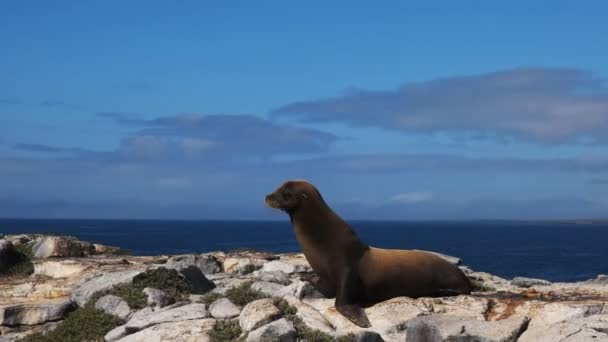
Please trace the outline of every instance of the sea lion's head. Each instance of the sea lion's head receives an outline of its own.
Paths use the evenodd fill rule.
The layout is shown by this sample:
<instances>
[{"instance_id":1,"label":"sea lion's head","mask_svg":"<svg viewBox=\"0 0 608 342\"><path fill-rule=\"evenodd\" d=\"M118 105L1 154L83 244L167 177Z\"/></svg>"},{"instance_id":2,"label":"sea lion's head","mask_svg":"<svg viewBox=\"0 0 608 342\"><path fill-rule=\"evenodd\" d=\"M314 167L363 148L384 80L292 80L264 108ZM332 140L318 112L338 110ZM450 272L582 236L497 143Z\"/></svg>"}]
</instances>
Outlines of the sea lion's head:
<instances>
[{"instance_id":1,"label":"sea lion's head","mask_svg":"<svg viewBox=\"0 0 608 342\"><path fill-rule=\"evenodd\" d=\"M288 213L292 213L301 208L306 206L313 199L321 200L321 196L317 189L310 183L304 180L291 180L284 183L273 192L265 196L265 204L273 208L281 210Z\"/></svg>"}]
</instances>

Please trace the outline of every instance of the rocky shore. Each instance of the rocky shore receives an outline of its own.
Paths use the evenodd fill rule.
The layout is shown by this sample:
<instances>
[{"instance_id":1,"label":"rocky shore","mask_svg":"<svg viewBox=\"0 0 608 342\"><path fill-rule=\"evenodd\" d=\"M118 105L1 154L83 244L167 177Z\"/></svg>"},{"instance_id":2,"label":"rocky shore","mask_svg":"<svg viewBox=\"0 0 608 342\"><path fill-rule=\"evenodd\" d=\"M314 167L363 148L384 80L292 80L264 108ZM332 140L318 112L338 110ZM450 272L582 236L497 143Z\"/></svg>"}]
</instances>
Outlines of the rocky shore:
<instances>
[{"instance_id":1,"label":"rocky shore","mask_svg":"<svg viewBox=\"0 0 608 342\"><path fill-rule=\"evenodd\" d=\"M470 269L459 258L443 256L451 262L458 264L475 284L476 292L466 296L413 299L400 296L365 309L373 327L362 330L335 311L333 299L325 298L309 283L314 275L302 254L274 254L247 251L163 256L131 256L126 250L84 242L72 237L35 235L0 235L0 342L17 341L33 342L52 341L119 341L124 342L147 341L478 341L564 342L585 341L608 341L608 276L572 283L552 283L544 280L523 278L507 279Z\"/></svg>"}]
</instances>

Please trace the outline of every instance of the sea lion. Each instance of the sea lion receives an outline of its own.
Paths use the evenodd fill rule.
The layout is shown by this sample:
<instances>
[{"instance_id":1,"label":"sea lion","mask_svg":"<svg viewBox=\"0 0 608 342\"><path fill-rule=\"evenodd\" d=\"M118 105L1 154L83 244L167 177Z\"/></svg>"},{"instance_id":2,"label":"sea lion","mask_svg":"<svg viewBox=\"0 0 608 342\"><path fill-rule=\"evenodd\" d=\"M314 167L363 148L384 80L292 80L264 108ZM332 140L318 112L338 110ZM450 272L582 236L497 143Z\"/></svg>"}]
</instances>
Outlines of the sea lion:
<instances>
[{"instance_id":1,"label":"sea lion","mask_svg":"<svg viewBox=\"0 0 608 342\"><path fill-rule=\"evenodd\" d=\"M328 206L315 186L304 180L290 180L265 197L265 204L271 207L285 212L289 215L296 237L307 260L319 278L319 289L328 297L335 297L335 307L344 316L357 325L363 327L371 327L363 307L398 296L407 296L411 298L445 296L471 293L471 285L467 277L459 268L433 253L415 250L382 249L369 246L362 242L346 222Z\"/></svg>"}]
</instances>

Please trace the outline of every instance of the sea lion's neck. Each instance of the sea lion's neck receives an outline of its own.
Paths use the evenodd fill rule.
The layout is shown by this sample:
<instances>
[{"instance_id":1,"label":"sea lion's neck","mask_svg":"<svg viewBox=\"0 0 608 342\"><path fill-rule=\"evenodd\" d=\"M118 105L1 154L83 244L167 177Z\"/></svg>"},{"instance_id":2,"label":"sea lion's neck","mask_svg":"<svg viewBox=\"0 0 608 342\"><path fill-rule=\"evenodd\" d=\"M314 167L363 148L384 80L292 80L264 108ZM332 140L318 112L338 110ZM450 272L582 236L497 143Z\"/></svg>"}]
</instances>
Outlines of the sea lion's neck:
<instances>
[{"instance_id":1,"label":"sea lion's neck","mask_svg":"<svg viewBox=\"0 0 608 342\"><path fill-rule=\"evenodd\" d=\"M364 252L368 247L359 239L355 233L344 220L331 209L323 200L319 201L312 201L305 207L295 211L289 214L296 236L305 254L311 250L334 250L333 246L346 249L352 257L358 256Z\"/></svg>"}]
</instances>

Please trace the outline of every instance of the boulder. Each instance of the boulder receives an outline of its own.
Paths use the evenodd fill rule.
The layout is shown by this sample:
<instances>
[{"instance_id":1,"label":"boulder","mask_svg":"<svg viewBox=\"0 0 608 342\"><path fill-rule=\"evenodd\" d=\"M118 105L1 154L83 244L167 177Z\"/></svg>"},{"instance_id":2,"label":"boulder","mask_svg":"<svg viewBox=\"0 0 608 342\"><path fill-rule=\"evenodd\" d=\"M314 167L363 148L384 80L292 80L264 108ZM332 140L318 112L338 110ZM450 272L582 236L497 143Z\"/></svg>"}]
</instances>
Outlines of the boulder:
<instances>
[{"instance_id":1,"label":"boulder","mask_svg":"<svg viewBox=\"0 0 608 342\"><path fill-rule=\"evenodd\" d=\"M162 308L175 302L175 299L165 292L154 288L147 287L143 289L143 293L147 296L147 304L150 306Z\"/></svg>"},{"instance_id":2,"label":"boulder","mask_svg":"<svg viewBox=\"0 0 608 342\"><path fill-rule=\"evenodd\" d=\"M281 291L286 292L284 293L289 293L289 291L282 290L286 287L285 286L278 284L269 282L259 281L252 284L251 287L252 290L258 291L272 297L279 296L281 296Z\"/></svg>"},{"instance_id":3,"label":"boulder","mask_svg":"<svg viewBox=\"0 0 608 342\"><path fill-rule=\"evenodd\" d=\"M73 237L61 236L48 236L40 238L32 247L32 250L34 258L65 257L82 257L94 254L95 250L94 246L90 243L80 241Z\"/></svg>"},{"instance_id":4,"label":"boulder","mask_svg":"<svg viewBox=\"0 0 608 342\"><path fill-rule=\"evenodd\" d=\"M193 294L203 294L210 291L216 287L216 286L212 281L208 280L198 267L191 265L174 265L172 266L167 266L167 268L172 268L179 272L191 285Z\"/></svg>"},{"instance_id":5,"label":"boulder","mask_svg":"<svg viewBox=\"0 0 608 342\"><path fill-rule=\"evenodd\" d=\"M264 325L250 332L247 337L246 341L249 342L269 341L278 342L295 342L297 337L296 331L292 324L284 318L272 322Z\"/></svg>"},{"instance_id":6,"label":"boulder","mask_svg":"<svg viewBox=\"0 0 608 342\"><path fill-rule=\"evenodd\" d=\"M209 311L212 317L219 319L228 319L236 317L240 314L241 311L239 307L232 303L229 299L225 298L219 298L212 303L209 308Z\"/></svg>"},{"instance_id":7,"label":"boulder","mask_svg":"<svg viewBox=\"0 0 608 342\"><path fill-rule=\"evenodd\" d=\"M108 293L112 289L114 285L131 283L134 277L141 272L139 271L124 271L118 272L107 273L97 277L90 279L75 287L70 295L70 299L79 306L83 306L87 303L89 299L98 294Z\"/></svg>"},{"instance_id":8,"label":"boulder","mask_svg":"<svg viewBox=\"0 0 608 342\"><path fill-rule=\"evenodd\" d=\"M108 332L104 337L104 341L107 342L113 342L117 341L121 339L129 334L127 330L125 325L121 325L121 326L115 328Z\"/></svg>"},{"instance_id":9,"label":"boulder","mask_svg":"<svg viewBox=\"0 0 608 342\"><path fill-rule=\"evenodd\" d=\"M244 258L237 258L229 257L224 260L223 265L224 272L243 275L251 273L261 268L265 261L260 259Z\"/></svg>"},{"instance_id":10,"label":"boulder","mask_svg":"<svg viewBox=\"0 0 608 342\"><path fill-rule=\"evenodd\" d=\"M302 302L296 298L291 296L284 297L288 304L294 307L297 311L296 316L300 318L305 325L312 329L320 331L326 333L330 333L334 331L333 327L325 318L322 314L309 305Z\"/></svg>"},{"instance_id":11,"label":"boulder","mask_svg":"<svg viewBox=\"0 0 608 342\"><path fill-rule=\"evenodd\" d=\"M572 342L583 341L608 342L608 315L604 314L565 320L549 325L541 325L537 324L528 328L521 336L518 341L523 342L553 342L557 341Z\"/></svg>"},{"instance_id":12,"label":"boulder","mask_svg":"<svg viewBox=\"0 0 608 342\"><path fill-rule=\"evenodd\" d=\"M161 323L124 337L117 341L124 342L206 342L210 341L208 333L213 327L216 321L213 319L194 319L192 320L184 320L175 322Z\"/></svg>"},{"instance_id":13,"label":"boulder","mask_svg":"<svg viewBox=\"0 0 608 342\"><path fill-rule=\"evenodd\" d=\"M172 257L168 259L166 265L169 267L179 266L181 267L188 266L192 265L198 267L205 276L221 272L221 266L216 257L210 254L189 254L185 255L181 255Z\"/></svg>"},{"instance_id":14,"label":"boulder","mask_svg":"<svg viewBox=\"0 0 608 342\"><path fill-rule=\"evenodd\" d=\"M274 304L273 299L269 298L256 300L247 304L243 309L239 317L239 325L244 332L248 332L276 319L281 316L281 311Z\"/></svg>"},{"instance_id":15,"label":"boulder","mask_svg":"<svg viewBox=\"0 0 608 342\"><path fill-rule=\"evenodd\" d=\"M146 314L141 314L135 315L127 322L126 327L127 331L138 331L157 324L162 323L201 319L210 317L205 304L194 303L178 307L168 307Z\"/></svg>"},{"instance_id":16,"label":"boulder","mask_svg":"<svg viewBox=\"0 0 608 342\"><path fill-rule=\"evenodd\" d=\"M406 324L406 341L426 341L430 342L455 341L478 341L489 342L516 341L521 334L526 328L528 323L528 319L524 317L513 317L499 321L490 321L472 320L454 317L449 317L437 315L431 315L410 320Z\"/></svg>"},{"instance_id":17,"label":"boulder","mask_svg":"<svg viewBox=\"0 0 608 342\"><path fill-rule=\"evenodd\" d=\"M12 267L21 261L21 257L15 248L12 242L1 238L0 243L0 275L6 272Z\"/></svg>"},{"instance_id":18,"label":"boulder","mask_svg":"<svg viewBox=\"0 0 608 342\"><path fill-rule=\"evenodd\" d=\"M548 286L552 284L552 283L546 280L533 278L521 277L516 277L511 280L511 285L520 287L527 288L534 286Z\"/></svg>"},{"instance_id":19,"label":"boulder","mask_svg":"<svg viewBox=\"0 0 608 342\"><path fill-rule=\"evenodd\" d=\"M67 299L59 299L61 300L46 301L45 303L37 304L14 304L0 305L0 325L10 326L31 325L37 325L52 321L56 321L64 318L73 308L71 301Z\"/></svg>"},{"instance_id":20,"label":"boulder","mask_svg":"<svg viewBox=\"0 0 608 342\"><path fill-rule=\"evenodd\" d=\"M263 272L274 272L279 271L283 272L287 274L292 274L296 272L304 272L308 270L308 268L302 265L296 265L278 260L274 260L264 264L261 270Z\"/></svg>"},{"instance_id":21,"label":"boulder","mask_svg":"<svg viewBox=\"0 0 608 342\"><path fill-rule=\"evenodd\" d=\"M119 297L112 295L106 295L97 300L95 304L95 309L116 317L122 320L126 320L131 314L131 310L129 306L126 301Z\"/></svg>"}]
</instances>

